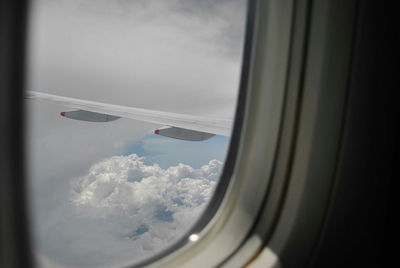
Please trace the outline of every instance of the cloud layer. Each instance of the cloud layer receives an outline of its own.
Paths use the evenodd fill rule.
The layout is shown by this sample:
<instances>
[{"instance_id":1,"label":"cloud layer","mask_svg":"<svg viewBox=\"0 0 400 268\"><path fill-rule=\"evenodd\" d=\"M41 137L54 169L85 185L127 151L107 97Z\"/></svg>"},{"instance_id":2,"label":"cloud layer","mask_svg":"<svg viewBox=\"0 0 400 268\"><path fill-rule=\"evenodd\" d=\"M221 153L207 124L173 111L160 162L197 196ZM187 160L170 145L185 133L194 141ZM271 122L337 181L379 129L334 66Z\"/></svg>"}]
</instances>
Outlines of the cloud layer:
<instances>
[{"instance_id":1,"label":"cloud layer","mask_svg":"<svg viewBox=\"0 0 400 268\"><path fill-rule=\"evenodd\" d=\"M214 115L231 118L234 110L239 78L244 28L246 0L216 1L175 0L169 1L160 0L116 1L98 0L95 5L92 0L64 0L54 1L36 0L32 7L29 54L30 58L29 79L31 89L57 94L110 103L161 110L202 115Z\"/></svg>"},{"instance_id":2,"label":"cloud layer","mask_svg":"<svg viewBox=\"0 0 400 268\"><path fill-rule=\"evenodd\" d=\"M53 261L60 263L67 266L107 267L113 264L127 263L138 260L155 253L169 245L187 231L195 222L212 194L222 168L222 162L214 160L198 169L182 164L163 169L156 164L148 165L144 164L144 158L134 154L126 156L115 156L104 160L92 166L87 175L71 180L71 197L67 210L69 214L66 221L66 215L46 228L48 235L47 241L58 239L58 243L65 251L58 249L53 252L44 252L45 255L53 257Z\"/></svg>"}]
</instances>

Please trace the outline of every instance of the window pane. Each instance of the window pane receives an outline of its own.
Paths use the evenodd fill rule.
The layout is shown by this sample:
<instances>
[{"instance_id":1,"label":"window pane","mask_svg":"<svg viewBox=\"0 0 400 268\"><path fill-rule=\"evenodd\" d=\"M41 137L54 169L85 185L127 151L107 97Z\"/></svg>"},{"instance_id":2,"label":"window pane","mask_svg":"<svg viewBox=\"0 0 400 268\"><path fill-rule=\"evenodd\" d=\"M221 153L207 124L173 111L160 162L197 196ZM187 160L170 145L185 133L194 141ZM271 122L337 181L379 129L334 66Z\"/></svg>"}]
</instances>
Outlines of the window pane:
<instances>
[{"instance_id":1,"label":"window pane","mask_svg":"<svg viewBox=\"0 0 400 268\"><path fill-rule=\"evenodd\" d=\"M153 134L163 125L123 118L108 122L92 122L73 120L60 116L61 112L76 110L56 104L27 99L28 158L31 206L35 252L41 266L107 267L135 262L152 255L169 246L181 236L195 223L210 197L221 173L229 140L228 136L217 135L203 141L187 141ZM36 0L31 3L28 53L29 57L28 90L98 102L188 115L233 120L239 81L246 8L246 0L199 1L195 0L141 0L136 1L76 0Z\"/></svg>"}]
</instances>

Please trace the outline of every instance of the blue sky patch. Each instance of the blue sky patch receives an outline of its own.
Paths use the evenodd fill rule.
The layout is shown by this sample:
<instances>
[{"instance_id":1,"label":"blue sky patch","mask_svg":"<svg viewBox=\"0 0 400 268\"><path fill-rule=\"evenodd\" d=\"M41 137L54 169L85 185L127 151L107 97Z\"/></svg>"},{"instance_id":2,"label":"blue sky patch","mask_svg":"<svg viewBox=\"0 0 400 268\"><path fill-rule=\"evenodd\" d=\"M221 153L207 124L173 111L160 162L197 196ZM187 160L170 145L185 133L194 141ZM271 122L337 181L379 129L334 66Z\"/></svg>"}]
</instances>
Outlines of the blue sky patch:
<instances>
[{"instance_id":1,"label":"blue sky patch","mask_svg":"<svg viewBox=\"0 0 400 268\"><path fill-rule=\"evenodd\" d=\"M179 140L160 136L158 135L150 135L140 141L137 141L127 145L124 149L123 155L128 155L134 153L140 156L145 156L144 164L151 165L156 162L161 168L165 169L171 166L175 166L181 163L189 165L195 168L199 168L203 165L214 159L224 162L230 138L217 135L210 139L196 142Z\"/></svg>"}]
</instances>

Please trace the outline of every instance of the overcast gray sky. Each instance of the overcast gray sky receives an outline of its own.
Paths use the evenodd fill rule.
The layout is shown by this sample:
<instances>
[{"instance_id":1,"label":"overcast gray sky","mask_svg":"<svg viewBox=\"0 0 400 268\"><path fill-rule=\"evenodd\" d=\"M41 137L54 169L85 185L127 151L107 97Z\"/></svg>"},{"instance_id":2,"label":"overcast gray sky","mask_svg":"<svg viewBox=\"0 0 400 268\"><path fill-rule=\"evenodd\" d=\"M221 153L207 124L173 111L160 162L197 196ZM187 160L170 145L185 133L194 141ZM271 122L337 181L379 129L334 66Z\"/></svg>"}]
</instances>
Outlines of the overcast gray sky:
<instances>
[{"instance_id":1,"label":"overcast gray sky","mask_svg":"<svg viewBox=\"0 0 400 268\"><path fill-rule=\"evenodd\" d=\"M217 136L205 142L195 143L162 138L152 134L157 125L125 119L121 119L107 123L91 123L65 119L58 114L66 108L28 100L28 129L29 169L35 244L43 266L107 267L132 262L155 253L175 240L190 226L206 204L218 179L223 163L229 139ZM129 106L165 111L232 119L238 90L246 8L246 0L114 0L34 0L31 5L28 81L28 89L55 94Z\"/></svg>"}]
</instances>

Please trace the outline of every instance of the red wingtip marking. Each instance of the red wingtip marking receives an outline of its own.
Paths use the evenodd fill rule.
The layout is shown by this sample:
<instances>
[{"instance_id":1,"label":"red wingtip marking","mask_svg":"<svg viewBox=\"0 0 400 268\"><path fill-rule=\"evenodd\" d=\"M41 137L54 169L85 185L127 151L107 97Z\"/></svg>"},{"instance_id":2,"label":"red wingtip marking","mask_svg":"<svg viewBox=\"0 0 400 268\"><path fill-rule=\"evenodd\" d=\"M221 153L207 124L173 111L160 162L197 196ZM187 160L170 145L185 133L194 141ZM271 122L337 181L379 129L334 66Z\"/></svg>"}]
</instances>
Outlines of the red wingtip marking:
<instances>
[{"instance_id":1,"label":"red wingtip marking","mask_svg":"<svg viewBox=\"0 0 400 268\"><path fill-rule=\"evenodd\" d=\"M61 114L60 112L61 116L65 116L65 112L61 112Z\"/></svg>"},{"instance_id":2,"label":"red wingtip marking","mask_svg":"<svg viewBox=\"0 0 400 268\"><path fill-rule=\"evenodd\" d=\"M158 135L159 133L159 129L158 129L153 132Z\"/></svg>"}]
</instances>

